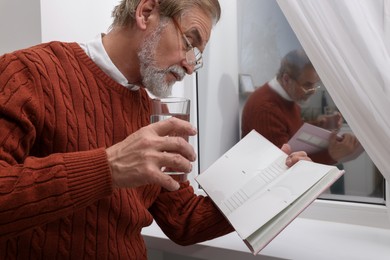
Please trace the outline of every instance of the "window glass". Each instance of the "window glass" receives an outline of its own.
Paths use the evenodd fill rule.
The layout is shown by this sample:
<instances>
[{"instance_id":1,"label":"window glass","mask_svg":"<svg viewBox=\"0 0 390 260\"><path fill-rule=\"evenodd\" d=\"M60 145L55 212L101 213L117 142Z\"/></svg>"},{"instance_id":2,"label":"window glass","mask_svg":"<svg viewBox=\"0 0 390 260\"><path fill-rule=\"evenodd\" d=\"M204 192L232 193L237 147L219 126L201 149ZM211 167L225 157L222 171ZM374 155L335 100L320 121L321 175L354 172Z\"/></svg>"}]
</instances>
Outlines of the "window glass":
<instances>
[{"instance_id":1,"label":"window glass","mask_svg":"<svg viewBox=\"0 0 390 260\"><path fill-rule=\"evenodd\" d=\"M241 0L237 6L238 20L237 34L238 42L238 70L239 74L249 75L254 88L261 86L274 77L280 65L281 58L290 51L302 47L280 9L276 1L262 0ZM234 101L224 99L237 95L236 93L229 93L228 82L227 78L222 76L223 90L215 86L209 86L214 81L210 80L217 70L214 66L213 74L208 73L209 64L206 63L204 68L198 73L199 119L199 167L200 173L239 140L242 109L251 91L245 83L245 91L240 93L239 98L238 111L228 110L235 106ZM354 160L337 165L346 171L344 176L324 193L320 198L325 200L350 201L385 205L385 188L384 179L367 154L364 152ZM307 120L312 119L324 112L325 107L333 111L338 110L324 85L313 95L308 102L302 106L302 117ZM214 56L218 54L217 46L213 46L213 42L221 33L226 37L226 33L219 32L220 26L214 29L215 34L204 54L205 60L209 60L212 51ZM221 118L226 119L227 115L231 116L237 114L237 119L233 127L225 120L219 126ZM210 125L214 126L211 131L218 130L223 127L224 135L219 134L217 138L215 134L210 133ZM218 103L214 104L219 111L211 107L210 101L216 94ZM352 132L345 120L341 132ZM231 141L221 142L222 139L234 135ZM223 64L224 71L232 64ZM228 50L230 46L224 46L224 53ZM201 117L207 115L207 119ZM326 98L326 105L323 104Z\"/></svg>"}]
</instances>

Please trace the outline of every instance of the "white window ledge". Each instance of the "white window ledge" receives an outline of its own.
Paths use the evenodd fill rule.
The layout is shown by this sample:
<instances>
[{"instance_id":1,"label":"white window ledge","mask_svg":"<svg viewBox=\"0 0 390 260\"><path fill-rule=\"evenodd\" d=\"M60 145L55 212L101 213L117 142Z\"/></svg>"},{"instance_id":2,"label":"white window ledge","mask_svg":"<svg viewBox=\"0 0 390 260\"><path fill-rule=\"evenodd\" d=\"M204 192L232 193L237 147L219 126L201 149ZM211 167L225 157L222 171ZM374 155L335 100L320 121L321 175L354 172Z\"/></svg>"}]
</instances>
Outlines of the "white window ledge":
<instances>
[{"instance_id":1,"label":"white window ledge","mask_svg":"<svg viewBox=\"0 0 390 260\"><path fill-rule=\"evenodd\" d=\"M296 219L283 231L265 248L255 257L250 252L243 242L235 232L219 238L191 246L184 247L176 244L169 240L162 232L155 222L149 227L145 228L142 233L148 248L174 254L205 259L243 260L250 259L289 259L310 260L314 259L319 260L339 259L348 260L365 260L370 259L381 260L390 259L390 230L386 229L331 222L302 218L300 217Z\"/></svg>"}]
</instances>

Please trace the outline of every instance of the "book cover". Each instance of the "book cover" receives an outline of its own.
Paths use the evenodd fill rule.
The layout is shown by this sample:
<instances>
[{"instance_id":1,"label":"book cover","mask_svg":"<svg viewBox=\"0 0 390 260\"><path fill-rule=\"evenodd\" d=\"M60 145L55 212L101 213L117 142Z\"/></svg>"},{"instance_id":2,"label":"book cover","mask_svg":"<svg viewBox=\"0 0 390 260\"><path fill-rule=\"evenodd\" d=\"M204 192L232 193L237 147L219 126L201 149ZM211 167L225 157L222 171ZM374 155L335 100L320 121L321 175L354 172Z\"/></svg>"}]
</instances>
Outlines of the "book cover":
<instances>
[{"instance_id":1,"label":"book cover","mask_svg":"<svg viewBox=\"0 0 390 260\"><path fill-rule=\"evenodd\" d=\"M329 139L331 135L331 131L312 125L308 123L304 123L298 131L294 135L289 141L288 143L293 151L304 151L309 154L318 152L327 148L329 144Z\"/></svg>"},{"instance_id":2,"label":"book cover","mask_svg":"<svg viewBox=\"0 0 390 260\"><path fill-rule=\"evenodd\" d=\"M323 128L312 125L308 123L304 123L298 131L294 135L289 141L288 143L293 151L304 151L309 155L320 151L328 148L329 144L329 140L332 133L328 130ZM345 162L356 159L360 155L364 152L364 148L359 144L359 145L355 151L341 160L341 162ZM343 138L341 133L339 133L337 138Z\"/></svg>"}]
</instances>

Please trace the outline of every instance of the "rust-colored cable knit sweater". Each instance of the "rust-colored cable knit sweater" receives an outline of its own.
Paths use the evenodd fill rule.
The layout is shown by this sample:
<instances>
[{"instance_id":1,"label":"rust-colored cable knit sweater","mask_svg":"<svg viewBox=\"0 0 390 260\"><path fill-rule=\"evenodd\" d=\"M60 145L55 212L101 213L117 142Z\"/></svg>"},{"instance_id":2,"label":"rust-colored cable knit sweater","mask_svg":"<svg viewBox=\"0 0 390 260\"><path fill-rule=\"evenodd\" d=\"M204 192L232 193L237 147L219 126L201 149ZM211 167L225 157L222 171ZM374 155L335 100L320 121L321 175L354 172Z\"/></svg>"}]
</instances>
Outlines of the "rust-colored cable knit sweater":
<instances>
[{"instance_id":1,"label":"rust-colored cable knit sweater","mask_svg":"<svg viewBox=\"0 0 390 260\"><path fill-rule=\"evenodd\" d=\"M113 190L109 166L104 148L120 141L149 122L150 99L144 90L130 91L114 81L98 68L76 43L51 42L9 54L0 57L0 259L147 259L146 251L141 232L142 228L151 224L153 217L166 234L177 243L185 245L207 240L231 232L232 228L207 197L196 197L187 181L178 192L165 192L158 186L152 185L131 189Z\"/></svg>"},{"instance_id":2,"label":"rust-colored cable knit sweater","mask_svg":"<svg viewBox=\"0 0 390 260\"><path fill-rule=\"evenodd\" d=\"M242 136L244 136L254 129L280 148L283 144L288 143L289 139L293 136L304 123L301 117L301 109L295 102L289 101L283 98L278 94L267 83L254 91L248 98L244 106L242 114L242 123L241 127L242 131ZM313 161L326 164L335 164L336 162L330 156L327 150L308 155Z\"/></svg>"}]
</instances>

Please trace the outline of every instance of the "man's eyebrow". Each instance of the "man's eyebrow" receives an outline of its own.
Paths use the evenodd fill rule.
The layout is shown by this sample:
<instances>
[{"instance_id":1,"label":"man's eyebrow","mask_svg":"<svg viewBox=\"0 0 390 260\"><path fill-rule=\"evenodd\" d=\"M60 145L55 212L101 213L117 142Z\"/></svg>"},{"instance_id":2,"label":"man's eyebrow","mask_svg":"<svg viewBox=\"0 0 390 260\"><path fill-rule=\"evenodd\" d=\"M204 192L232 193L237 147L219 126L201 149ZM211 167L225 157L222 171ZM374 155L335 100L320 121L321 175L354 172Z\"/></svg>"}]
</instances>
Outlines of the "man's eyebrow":
<instances>
[{"instance_id":1,"label":"man's eyebrow","mask_svg":"<svg viewBox=\"0 0 390 260\"><path fill-rule=\"evenodd\" d=\"M202 42L203 44L202 38L198 30L194 28L190 30L189 29L188 34L192 39L192 43L190 43L194 46L198 47L202 47Z\"/></svg>"},{"instance_id":2,"label":"man's eyebrow","mask_svg":"<svg viewBox=\"0 0 390 260\"><path fill-rule=\"evenodd\" d=\"M318 82L314 82L314 83L310 81L306 81L303 85L308 86L316 85L317 83Z\"/></svg>"}]
</instances>

